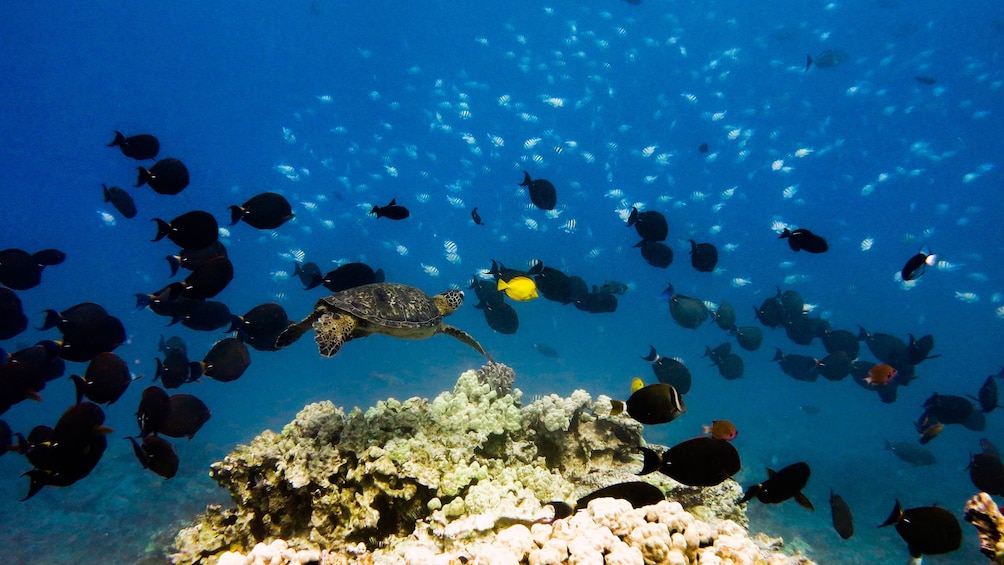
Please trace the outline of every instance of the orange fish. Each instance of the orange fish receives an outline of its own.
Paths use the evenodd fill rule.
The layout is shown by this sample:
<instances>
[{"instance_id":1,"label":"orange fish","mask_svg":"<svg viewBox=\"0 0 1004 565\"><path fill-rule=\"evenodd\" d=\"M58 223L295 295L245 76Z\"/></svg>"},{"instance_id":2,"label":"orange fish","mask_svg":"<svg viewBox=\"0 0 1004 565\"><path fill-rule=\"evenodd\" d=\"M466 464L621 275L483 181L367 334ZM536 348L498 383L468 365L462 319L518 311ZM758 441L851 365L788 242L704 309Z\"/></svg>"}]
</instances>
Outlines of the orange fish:
<instances>
[{"instance_id":1,"label":"orange fish","mask_svg":"<svg viewBox=\"0 0 1004 565\"><path fill-rule=\"evenodd\" d=\"M885 364L877 364L870 369L867 376L864 381L874 386L884 385L893 379L897 374L897 370L889 365Z\"/></svg>"},{"instance_id":2,"label":"orange fish","mask_svg":"<svg viewBox=\"0 0 1004 565\"><path fill-rule=\"evenodd\" d=\"M938 422L934 422L924 426L923 428L919 430L920 435L919 440L920 444L926 444L931 441L941 433L944 428L944 424Z\"/></svg>"},{"instance_id":3,"label":"orange fish","mask_svg":"<svg viewBox=\"0 0 1004 565\"><path fill-rule=\"evenodd\" d=\"M727 420L713 420L712 425L703 425L703 433L707 433L716 438L732 441L739 434L734 424Z\"/></svg>"}]
</instances>

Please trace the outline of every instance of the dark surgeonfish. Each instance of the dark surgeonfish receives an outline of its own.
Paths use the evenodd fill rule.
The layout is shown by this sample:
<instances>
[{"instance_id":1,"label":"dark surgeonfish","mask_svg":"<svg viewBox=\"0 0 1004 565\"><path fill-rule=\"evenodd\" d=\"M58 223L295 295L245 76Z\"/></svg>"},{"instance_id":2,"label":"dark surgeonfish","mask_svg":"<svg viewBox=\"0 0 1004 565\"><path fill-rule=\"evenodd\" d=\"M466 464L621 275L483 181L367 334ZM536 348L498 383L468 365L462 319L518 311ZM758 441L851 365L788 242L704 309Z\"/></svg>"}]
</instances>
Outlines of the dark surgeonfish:
<instances>
[{"instance_id":1,"label":"dark surgeonfish","mask_svg":"<svg viewBox=\"0 0 1004 565\"><path fill-rule=\"evenodd\" d=\"M137 210L134 202L130 194L123 189L119 187L114 186L110 188L103 184L103 201L112 203L113 207L126 218L130 219L136 216Z\"/></svg>"},{"instance_id":2,"label":"dark surgeonfish","mask_svg":"<svg viewBox=\"0 0 1004 565\"><path fill-rule=\"evenodd\" d=\"M556 191L554 185L549 181L545 179L532 179L527 171L524 171L524 180L518 185L527 187L530 197L532 203L537 207L544 210L553 210L556 204Z\"/></svg>"},{"instance_id":3,"label":"dark surgeonfish","mask_svg":"<svg viewBox=\"0 0 1004 565\"><path fill-rule=\"evenodd\" d=\"M727 380L734 380L742 377L744 372L744 363L741 357L734 353L726 353L718 358L714 363L718 370L720 375Z\"/></svg>"},{"instance_id":4,"label":"dark surgeonfish","mask_svg":"<svg viewBox=\"0 0 1004 565\"><path fill-rule=\"evenodd\" d=\"M828 354L832 354L838 351L844 352L853 362L858 356L860 345L857 336L851 332L846 330L831 330L824 331L821 339Z\"/></svg>"},{"instance_id":5,"label":"dark surgeonfish","mask_svg":"<svg viewBox=\"0 0 1004 565\"><path fill-rule=\"evenodd\" d=\"M849 375L852 367L852 361L846 352L842 351L836 351L820 360L818 367L819 374L828 380L835 381L841 380Z\"/></svg>"},{"instance_id":6,"label":"dark surgeonfish","mask_svg":"<svg viewBox=\"0 0 1004 565\"><path fill-rule=\"evenodd\" d=\"M170 353L170 350L179 349L183 352L187 353L187 347L183 339L178 336L173 336L165 340L164 336L161 334L158 345L158 351L165 353Z\"/></svg>"},{"instance_id":7,"label":"dark surgeonfish","mask_svg":"<svg viewBox=\"0 0 1004 565\"><path fill-rule=\"evenodd\" d=\"M22 475L30 478L29 491L22 501L31 498L45 486L68 486L85 477L95 468L107 446L106 434L112 431L104 425L105 415L99 406L88 402L81 402L66 410L53 428L46 426L36 426L29 434L23 451L33 468Z\"/></svg>"},{"instance_id":8,"label":"dark surgeonfish","mask_svg":"<svg viewBox=\"0 0 1004 565\"><path fill-rule=\"evenodd\" d=\"M618 304L617 298L614 294L602 292L590 292L580 296L574 303L577 309L591 313L607 313L616 311Z\"/></svg>"},{"instance_id":9,"label":"dark surgeonfish","mask_svg":"<svg viewBox=\"0 0 1004 565\"><path fill-rule=\"evenodd\" d=\"M316 263L310 262L302 263L294 262L294 276L298 277L304 286L304 290L309 290L321 285L324 281L319 267Z\"/></svg>"},{"instance_id":10,"label":"dark surgeonfish","mask_svg":"<svg viewBox=\"0 0 1004 565\"><path fill-rule=\"evenodd\" d=\"M980 410L969 400L961 396L933 393L922 405L925 409L918 421L925 427L933 421L944 425L955 424L960 424L969 429L976 431L982 431L986 425L985 414Z\"/></svg>"},{"instance_id":11,"label":"dark surgeonfish","mask_svg":"<svg viewBox=\"0 0 1004 565\"><path fill-rule=\"evenodd\" d=\"M819 360L814 357L794 354L785 354L778 348L776 348L776 353L772 361L779 362L782 372L791 377L797 380L810 382L814 382L818 378Z\"/></svg>"},{"instance_id":12,"label":"dark surgeonfish","mask_svg":"<svg viewBox=\"0 0 1004 565\"><path fill-rule=\"evenodd\" d=\"M162 424L166 420L170 410L170 402L168 393L158 386L151 386L144 389L136 414L141 438L153 433L157 433Z\"/></svg>"},{"instance_id":13,"label":"dark surgeonfish","mask_svg":"<svg viewBox=\"0 0 1004 565\"><path fill-rule=\"evenodd\" d=\"M238 332L237 337L255 349L261 351L275 351L275 341L279 334L292 323L283 307L277 303L265 303L256 306L242 316L231 316L230 332Z\"/></svg>"},{"instance_id":14,"label":"dark surgeonfish","mask_svg":"<svg viewBox=\"0 0 1004 565\"><path fill-rule=\"evenodd\" d=\"M783 325L786 318L785 310L778 296L766 298L759 307L754 307L755 314L759 322L766 327L775 328Z\"/></svg>"},{"instance_id":15,"label":"dark surgeonfish","mask_svg":"<svg viewBox=\"0 0 1004 565\"><path fill-rule=\"evenodd\" d=\"M682 327L689 329L695 329L708 319L709 315L708 309L702 301L691 297L675 293L674 287L671 283L663 292L662 296L668 298L670 313L675 322Z\"/></svg>"},{"instance_id":16,"label":"dark surgeonfish","mask_svg":"<svg viewBox=\"0 0 1004 565\"><path fill-rule=\"evenodd\" d=\"M84 397L97 404L110 404L119 399L133 379L126 362L110 351L99 354L90 361L83 377L76 375L71 375L77 394L77 403L81 402Z\"/></svg>"},{"instance_id":17,"label":"dark surgeonfish","mask_svg":"<svg viewBox=\"0 0 1004 565\"><path fill-rule=\"evenodd\" d=\"M557 350L552 347L545 344L535 343L531 345L533 348L546 357L554 359L560 359L561 357Z\"/></svg>"},{"instance_id":18,"label":"dark surgeonfish","mask_svg":"<svg viewBox=\"0 0 1004 565\"><path fill-rule=\"evenodd\" d=\"M0 340L10 339L26 330L28 325L28 319L24 312L20 298L11 289L4 287L0 287Z\"/></svg>"},{"instance_id":19,"label":"dark surgeonfish","mask_svg":"<svg viewBox=\"0 0 1004 565\"><path fill-rule=\"evenodd\" d=\"M554 514L553 521L569 517L577 510L587 507L590 501L601 498L612 498L625 500L631 504L632 508L640 508L658 503L666 499L661 489L649 483L638 481L629 481L615 484L600 488L579 498L573 505L563 501L553 501L546 503L554 508Z\"/></svg>"},{"instance_id":20,"label":"dark surgeonfish","mask_svg":"<svg viewBox=\"0 0 1004 565\"><path fill-rule=\"evenodd\" d=\"M700 272L713 272L718 262L718 250L712 243L697 243L693 240L690 240L691 248L691 262L694 269Z\"/></svg>"},{"instance_id":21,"label":"dark surgeonfish","mask_svg":"<svg viewBox=\"0 0 1004 565\"><path fill-rule=\"evenodd\" d=\"M743 326L734 328L730 333L736 338L738 344L744 349L750 351L754 351L758 349L762 342L763 334L760 328L753 326Z\"/></svg>"},{"instance_id":22,"label":"dark surgeonfish","mask_svg":"<svg viewBox=\"0 0 1004 565\"><path fill-rule=\"evenodd\" d=\"M628 227L634 226L638 235L645 241L656 242L664 241L668 235L668 224L664 215L657 211L649 211L639 212L636 207L632 207L632 210L626 224Z\"/></svg>"},{"instance_id":23,"label":"dark surgeonfish","mask_svg":"<svg viewBox=\"0 0 1004 565\"><path fill-rule=\"evenodd\" d=\"M653 371L659 382L671 385L682 395L689 393L692 383L692 376L689 370L683 363L676 359L660 356L654 347L650 345L650 353L642 359L651 362Z\"/></svg>"},{"instance_id":24,"label":"dark surgeonfish","mask_svg":"<svg viewBox=\"0 0 1004 565\"><path fill-rule=\"evenodd\" d=\"M742 468L739 453L730 441L714 437L702 436L683 441L660 454L649 448L641 446L644 456L643 470L637 474L642 475L658 471L687 486L706 487L718 485L734 475Z\"/></svg>"},{"instance_id":25,"label":"dark surgeonfish","mask_svg":"<svg viewBox=\"0 0 1004 565\"><path fill-rule=\"evenodd\" d=\"M198 331L214 331L226 327L231 323L232 315L228 306L224 303L217 301L198 300L192 309L185 309L184 313L173 316L170 325L180 321L183 326Z\"/></svg>"},{"instance_id":26,"label":"dark surgeonfish","mask_svg":"<svg viewBox=\"0 0 1004 565\"><path fill-rule=\"evenodd\" d=\"M240 206L233 205L228 208L231 213L231 226L242 220L247 224L258 229L275 229L294 217L289 202L282 195L272 192L264 192L253 197Z\"/></svg>"},{"instance_id":27,"label":"dark surgeonfish","mask_svg":"<svg viewBox=\"0 0 1004 565\"><path fill-rule=\"evenodd\" d=\"M899 338L890 334L880 333L872 334L859 325L860 331L858 337L859 341L864 341L870 352L881 362L900 368L900 364L907 361L909 347L906 342Z\"/></svg>"},{"instance_id":28,"label":"dark surgeonfish","mask_svg":"<svg viewBox=\"0 0 1004 565\"><path fill-rule=\"evenodd\" d=\"M474 307L482 310L488 325L494 330L506 335L514 334L518 330L519 324L518 315L515 309L509 304L503 301L495 304L488 304L480 303Z\"/></svg>"},{"instance_id":29,"label":"dark surgeonfish","mask_svg":"<svg viewBox=\"0 0 1004 565\"><path fill-rule=\"evenodd\" d=\"M249 366L251 362L247 347L240 339L229 337L217 342L206 355L201 363L192 363L192 375L196 378L202 374L220 382L229 382L239 379ZM272 338L273 344L276 338Z\"/></svg>"},{"instance_id":30,"label":"dark surgeonfish","mask_svg":"<svg viewBox=\"0 0 1004 565\"><path fill-rule=\"evenodd\" d=\"M168 286L169 299L173 300L179 297L183 297L196 300L213 298L225 289L233 279L234 274L232 262L226 257L215 257L201 265L195 270L182 282L173 283Z\"/></svg>"},{"instance_id":31,"label":"dark surgeonfish","mask_svg":"<svg viewBox=\"0 0 1004 565\"><path fill-rule=\"evenodd\" d=\"M929 355L934 347L934 339L932 335L927 334L918 339L913 336L913 334L909 334L909 344L907 345L906 358L905 362L911 365L916 365L928 359L933 359L941 355Z\"/></svg>"},{"instance_id":32,"label":"dark surgeonfish","mask_svg":"<svg viewBox=\"0 0 1004 565\"><path fill-rule=\"evenodd\" d=\"M178 255L170 256L165 257L171 267L171 276L176 275L180 267L190 271L193 271L203 264L216 257L227 257L228 253L225 245L218 240L205 247L200 249L182 249Z\"/></svg>"},{"instance_id":33,"label":"dark surgeonfish","mask_svg":"<svg viewBox=\"0 0 1004 565\"><path fill-rule=\"evenodd\" d=\"M969 396L978 402L983 413L988 413L999 407L998 400L998 388L996 384L994 376L988 376L979 389L977 397Z\"/></svg>"},{"instance_id":34,"label":"dark surgeonfish","mask_svg":"<svg viewBox=\"0 0 1004 565\"><path fill-rule=\"evenodd\" d=\"M712 318L718 327L726 331L731 331L735 329L735 325L736 317L734 307L728 302L722 302L716 311L710 312Z\"/></svg>"},{"instance_id":35,"label":"dark surgeonfish","mask_svg":"<svg viewBox=\"0 0 1004 565\"><path fill-rule=\"evenodd\" d=\"M197 377L193 377L192 371L196 364L190 362L186 352L180 349L172 349L165 356L162 362L159 357L155 359L156 367L154 378L154 383L158 380L163 384L164 388L171 389L177 388L186 383L194 381Z\"/></svg>"},{"instance_id":36,"label":"dark surgeonfish","mask_svg":"<svg viewBox=\"0 0 1004 565\"><path fill-rule=\"evenodd\" d=\"M481 309L499 304L504 302L504 293L497 290L497 285L495 281L491 280L483 280L473 276L469 288L474 290L478 301L477 309ZM542 290L541 289L538 282L538 290ZM542 291L540 295L545 295Z\"/></svg>"},{"instance_id":37,"label":"dark surgeonfish","mask_svg":"<svg viewBox=\"0 0 1004 565\"><path fill-rule=\"evenodd\" d=\"M154 431L169 437L178 438L187 437L191 439L211 417L210 411L204 402L192 395L180 393L169 396L168 412L167 416L158 428Z\"/></svg>"},{"instance_id":38,"label":"dark surgeonfish","mask_svg":"<svg viewBox=\"0 0 1004 565\"><path fill-rule=\"evenodd\" d=\"M853 535L854 531L852 514L849 507L841 496L834 493L831 488L830 495L831 516L834 529L842 539L850 539Z\"/></svg>"},{"instance_id":39,"label":"dark surgeonfish","mask_svg":"<svg viewBox=\"0 0 1004 565\"><path fill-rule=\"evenodd\" d=\"M762 482L747 488L743 497L739 500L740 504L748 501L755 497L762 503L780 503L793 497L799 505L809 510L814 510L812 503L801 491L806 485L811 473L809 466L804 462L797 462L778 471L767 469L768 479Z\"/></svg>"},{"instance_id":40,"label":"dark surgeonfish","mask_svg":"<svg viewBox=\"0 0 1004 565\"><path fill-rule=\"evenodd\" d=\"M101 353L114 351L117 347L126 341L126 331L121 321L117 317L107 314L90 317L85 320L67 322L57 326L62 333L62 338L59 342L60 356L67 361L75 361L80 362L89 361Z\"/></svg>"},{"instance_id":41,"label":"dark surgeonfish","mask_svg":"<svg viewBox=\"0 0 1004 565\"><path fill-rule=\"evenodd\" d=\"M643 239L633 247L640 248L642 257L649 265L659 268L666 268L672 263L674 256L672 249L660 242Z\"/></svg>"},{"instance_id":42,"label":"dark surgeonfish","mask_svg":"<svg viewBox=\"0 0 1004 565\"><path fill-rule=\"evenodd\" d=\"M937 459L931 451L925 447L920 446L913 442L898 441L892 442L885 440L885 449L892 452L899 459L913 466L925 466L937 464Z\"/></svg>"},{"instance_id":43,"label":"dark surgeonfish","mask_svg":"<svg viewBox=\"0 0 1004 565\"><path fill-rule=\"evenodd\" d=\"M813 63L819 68L832 68L842 64L850 57L847 53L838 49L827 49L820 53L813 59L808 62L806 69L808 69L809 64Z\"/></svg>"},{"instance_id":44,"label":"dark surgeonfish","mask_svg":"<svg viewBox=\"0 0 1004 565\"><path fill-rule=\"evenodd\" d=\"M133 447L134 454L144 467L167 479L171 478L176 475L179 465L179 459L171 443L157 435L148 435L142 439L142 444L133 437L128 437Z\"/></svg>"},{"instance_id":45,"label":"dark surgeonfish","mask_svg":"<svg viewBox=\"0 0 1004 565\"><path fill-rule=\"evenodd\" d=\"M157 162L149 170L138 166L138 178L135 187L139 187L145 184L150 186L157 194L176 195L186 188L190 182L189 173L186 166L179 160L174 158L166 158Z\"/></svg>"},{"instance_id":46,"label":"dark surgeonfish","mask_svg":"<svg viewBox=\"0 0 1004 565\"><path fill-rule=\"evenodd\" d=\"M971 480L974 486L979 490L992 495L1004 495L1004 465L999 456L985 453L978 453L971 456L968 468Z\"/></svg>"},{"instance_id":47,"label":"dark surgeonfish","mask_svg":"<svg viewBox=\"0 0 1004 565\"><path fill-rule=\"evenodd\" d=\"M546 299L564 304L573 303L581 296L574 292L571 277L558 269L547 266L542 266L538 274L533 275L533 279L538 291L539 295ZM502 293L497 292L495 284L491 288L501 299Z\"/></svg>"},{"instance_id":48,"label":"dark surgeonfish","mask_svg":"<svg viewBox=\"0 0 1004 565\"><path fill-rule=\"evenodd\" d=\"M909 281L917 279L924 274L926 267L935 265L937 261L937 256L925 249L920 251L907 260L900 272L901 278L905 281Z\"/></svg>"},{"instance_id":49,"label":"dark surgeonfish","mask_svg":"<svg viewBox=\"0 0 1004 565\"><path fill-rule=\"evenodd\" d=\"M156 157L159 151L160 145L158 140L155 136L148 134L139 134L127 137L118 131L115 131L115 137L111 143L107 144L108 147L118 146L123 155L136 160L143 160L152 159Z\"/></svg>"},{"instance_id":50,"label":"dark surgeonfish","mask_svg":"<svg viewBox=\"0 0 1004 565\"><path fill-rule=\"evenodd\" d=\"M478 207L474 207L471 212L471 217L473 222L477 225L485 225L478 211Z\"/></svg>"},{"instance_id":51,"label":"dark surgeonfish","mask_svg":"<svg viewBox=\"0 0 1004 565\"><path fill-rule=\"evenodd\" d=\"M402 220L410 216L409 210L405 207L396 204L396 198L394 198L385 206L378 206L374 205L369 213L376 215L377 218L385 217L392 220Z\"/></svg>"},{"instance_id":52,"label":"dark surgeonfish","mask_svg":"<svg viewBox=\"0 0 1004 565\"><path fill-rule=\"evenodd\" d=\"M0 251L0 284L19 291L31 289L41 283L41 275L45 267L57 265L65 260L66 254L56 249L47 249L31 254L20 249L13 248Z\"/></svg>"},{"instance_id":53,"label":"dark surgeonfish","mask_svg":"<svg viewBox=\"0 0 1004 565\"><path fill-rule=\"evenodd\" d=\"M889 518L878 527L894 525L897 532L906 543L911 557L919 558L925 555L932 555L948 553L956 550L961 546L962 534L960 523L951 511L937 506L917 507L904 510L897 499Z\"/></svg>"},{"instance_id":54,"label":"dark surgeonfish","mask_svg":"<svg viewBox=\"0 0 1004 565\"><path fill-rule=\"evenodd\" d=\"M323 286L332 292L338 292L358 286L384 281L384 274L382 269L373 270L369 265L358 262L353 262L344 264L324 275L322 282Z\"/></svg>"},{"instance_id":55,"label":"dark surgeonfish","mask_svg":"<svg viewBox=\"0 0 1004 565\"><path fill-rule=\"evenodd\" d=\"M175 244L185 249L199 250L203 249L217 241L219 237L219 227L215 218L207 212L196 210L181 215L168 222L158 218L153 219L158 228L156 236L152 241L158 241L166 237Z\"/></svg>"},{"instance_id":56,"label":"dark surgeonfish","mask_svg":"<svg viewBox=\"0 0 1004 565\"><path fill-rule=\"evenodd\" d=\"M825 239L813 233L809 229L800 228L793 231L785 228L779 238L788 240L789 247L796 252L803 250L813 254L823 253L828 251L828 245Z\"/></svg>"},{"instance_id":57,"label":"dark surgeonfish","mask_svg":"<svg viewBox=\"0 0 1004 565\"><path fill-rule=\"evenodd\" d=\"M617 400L612 401L613 406L611 414L615 415L624 410L634 419L646 425L656 425L670 422L686 412L686 407L680 393L671 385L662 383L638 387L625 402Z\"/></svg>"}]
</instances>

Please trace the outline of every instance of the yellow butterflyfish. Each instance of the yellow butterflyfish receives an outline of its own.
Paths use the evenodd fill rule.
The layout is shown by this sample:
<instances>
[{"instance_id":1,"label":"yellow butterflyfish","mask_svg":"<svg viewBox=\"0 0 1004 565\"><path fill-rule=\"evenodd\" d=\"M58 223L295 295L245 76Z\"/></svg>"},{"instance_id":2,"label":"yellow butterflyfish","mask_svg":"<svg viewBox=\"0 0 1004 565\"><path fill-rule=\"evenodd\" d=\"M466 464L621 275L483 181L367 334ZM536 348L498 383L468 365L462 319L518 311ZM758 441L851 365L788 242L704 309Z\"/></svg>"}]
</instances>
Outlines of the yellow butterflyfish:
<instances>
[{"instance_id":1,"label":"yellow butterflyfish","mask_svg":"<svg viewBox=\"0 0 1004 565\"><path fill-rule=\"evenodd\" d=\"M632 380L631 391L632 394L645 387L645 383L644 383L643 379L639 378L640 377L636 377Z\"/></svg>"}]
</instances>

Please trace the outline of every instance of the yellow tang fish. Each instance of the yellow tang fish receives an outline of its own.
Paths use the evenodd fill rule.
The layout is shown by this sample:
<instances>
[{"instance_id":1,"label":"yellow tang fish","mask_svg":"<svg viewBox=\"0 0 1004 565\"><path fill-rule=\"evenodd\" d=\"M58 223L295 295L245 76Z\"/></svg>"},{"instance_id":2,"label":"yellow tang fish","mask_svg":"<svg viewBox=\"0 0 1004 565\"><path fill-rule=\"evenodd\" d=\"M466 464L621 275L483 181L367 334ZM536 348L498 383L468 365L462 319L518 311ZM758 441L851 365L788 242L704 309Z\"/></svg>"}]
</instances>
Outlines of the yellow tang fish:
<instances>
[{"instance_id":1,"label":"yellow tang fish","mask_svg":"<svg viewBox=\"0 0 1004 565\"><path fill-rule=\"evenodd\" d=\"M512 278L507 282L501 279L498 280L497 286L497 290L504 291L509 298L518 301L528 301L536 298L540 295L538 295L535 283L531 278L523 276L517 276Z\"/></svg>"}]
</instances>

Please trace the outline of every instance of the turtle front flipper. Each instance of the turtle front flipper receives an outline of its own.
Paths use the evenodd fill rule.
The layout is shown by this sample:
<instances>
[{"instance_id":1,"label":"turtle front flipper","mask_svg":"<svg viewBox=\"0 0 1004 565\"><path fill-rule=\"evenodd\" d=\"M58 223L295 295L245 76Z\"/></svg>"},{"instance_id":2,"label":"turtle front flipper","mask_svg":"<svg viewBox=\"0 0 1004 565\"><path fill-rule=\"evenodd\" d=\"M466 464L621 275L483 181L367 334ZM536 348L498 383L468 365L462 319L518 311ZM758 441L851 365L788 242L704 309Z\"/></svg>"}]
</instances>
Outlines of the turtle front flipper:
<instances>
[{"instance_id":1,"label":"turtle front flipper","mask_svg":"<svg viewBox=\"0 0 1004 565\"><path fill-rule=\"evenodd\" d=\"M295 342L305 333L310 330L320 314L315 312L300 322L290 325L277 336L275 343L275 348L280 349L284 348Z\"/></svg>"},{"instance_id":2,"label":"turtle front flipper","mask_svg":"<svg viewBox=\"0 0 1004 565\"><path fill-rule=\"evenodd\" d=\"M333 357L345 343L354 338L353 333L356 327L356 320L353 316L326 313L313 322L313 328L315 332L315 341L318 347L319 354L325 357Z\"/></svg>"},{"instance_id":3,"label":"turtle front flipper","mask_svg":"<svg viewBox=\"0 0 1004 565\"><path fill-rule=\"evenodd\" d=\"M489 355L479 343L468 333L455 327L445 324L443 324L441 328L441 333L449 335L457 339L470 346L486 357L489 362L494 362L493 358Z\"/></svg>"}]
</instances>

